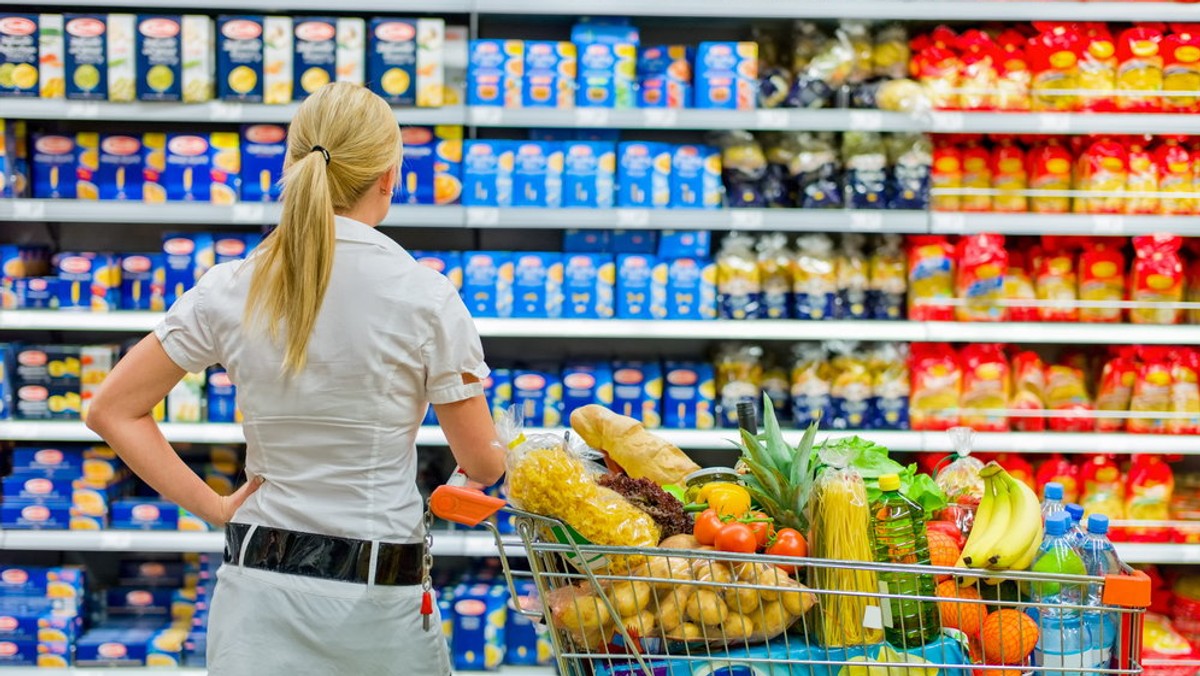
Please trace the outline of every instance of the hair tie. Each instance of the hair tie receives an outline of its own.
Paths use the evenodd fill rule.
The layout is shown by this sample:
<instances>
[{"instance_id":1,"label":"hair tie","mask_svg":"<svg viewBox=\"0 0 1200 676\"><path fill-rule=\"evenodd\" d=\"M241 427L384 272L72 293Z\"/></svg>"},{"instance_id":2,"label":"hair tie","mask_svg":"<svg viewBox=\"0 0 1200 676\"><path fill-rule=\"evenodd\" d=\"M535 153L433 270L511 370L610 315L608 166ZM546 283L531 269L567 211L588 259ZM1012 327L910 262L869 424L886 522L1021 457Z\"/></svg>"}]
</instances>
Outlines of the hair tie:
<instances>
[{"instance_id":1,"label":"hair tie","mask_svg":"<svg viewBox=\"0 0 1200 676\"><path fill-rule=\"evenodd\" d=\"M331 158L330 154L323 146L319 145L313 145L309 152L320 152L323 156L326 166L330 163Z\"/></svg>"}]
</instances>

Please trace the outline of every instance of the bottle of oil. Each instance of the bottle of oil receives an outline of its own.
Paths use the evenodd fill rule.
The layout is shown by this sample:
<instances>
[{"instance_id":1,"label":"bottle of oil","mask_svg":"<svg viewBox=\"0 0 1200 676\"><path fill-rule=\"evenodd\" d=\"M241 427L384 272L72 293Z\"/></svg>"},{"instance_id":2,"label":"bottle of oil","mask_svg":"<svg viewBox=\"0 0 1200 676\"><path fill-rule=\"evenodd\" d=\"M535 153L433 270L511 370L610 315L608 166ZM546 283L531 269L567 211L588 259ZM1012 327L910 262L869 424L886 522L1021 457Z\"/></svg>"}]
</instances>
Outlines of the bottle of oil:
<instances>
[{"instance_id":1,"label":"bottle of oil","mask_svg":"<svg viewBox=\"0 0 1200 676\"><path fill-rule=\"evenodd\" d=\"M924 508L900 494L900 481L898 475L890 474L879 477L879 485L882 495L871 505L872 523L872 538L877 562L886 564L915 565L930 565ZM911 597L936 597L936 582L933 575L923 573L893 572L882 571L879 575L882 592L884 585L889 598L882 608L885 637L892 646L899 649L916 648L936 640L941 633L940 614L936 601L923 601Z\"/></svg>"}]
</instances>

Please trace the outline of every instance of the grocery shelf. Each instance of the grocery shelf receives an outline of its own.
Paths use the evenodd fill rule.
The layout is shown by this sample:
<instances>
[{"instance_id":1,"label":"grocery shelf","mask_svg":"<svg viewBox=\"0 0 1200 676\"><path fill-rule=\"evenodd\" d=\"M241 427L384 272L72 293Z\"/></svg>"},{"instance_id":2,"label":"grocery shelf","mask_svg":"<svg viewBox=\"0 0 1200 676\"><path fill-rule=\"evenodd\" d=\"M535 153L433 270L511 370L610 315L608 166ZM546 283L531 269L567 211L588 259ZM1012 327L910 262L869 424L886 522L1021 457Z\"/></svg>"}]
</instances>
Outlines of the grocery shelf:
<instances>
[{"instance_id":1,"label":"grocery shelf","mask_svg":"<svg viewBox=\"0 0 1200 676\"><path fill-rule=\"evenodd\" d=\"M329 13L331 4L317 0L205 0L201 2L158 0L68 0L23 0L21 5L31 7L116 7L136 9L147 8L162 10L173 7L177 12L182 8L195 8L207 11L218 10L232 10L244 12L264 11ZM351 12L415 12L426 13L436 10L437 14L468 13L475 5L474 0L438 0L434 4L424 0L354 0L338 6L338 11Z\"/></svg>"},{"instance_id":2,"label":"grocery shelf","mask_svg":"<svg viewBox=\"0 0 1200 676\"><path fill-rule=\"evenodd\" d=\"M934 212L929 214L929 232L933 234L957 235L987 232L1009 235L1131 236L1167 232L1187 237L1200 236L1200 216L1164 216L1089 214L986 213Z\"/></svg>"},{"instance_id":3,"label":"grocery shelf","mask_svg":"<svg viewBox=\"0 0 1200 676\"><path fill-rule=\"evenodd\" d=\"M1116 543L1117 552L1122 561L1128 564L1200 564L1200 545L1193 545L1166 543L1162 544L1127 543Z\"/></svg>"},{"instance_id":4,"label":"grocery shelf","mask_svg":"<svg viewBox=\"0 0 1200 676\"><path fill-rule=\"evenodd\" d=\"M287 123L293 118L299 106L299 102L277 105L213 101L201 103L178 103L144 102L116 103L100 101L79 101L64 99L11 98L5 100L5 117L22 119L85 121L135 121L145 123ZM396 118L401 125L420 125L463 124L466 118L464 107L452 106L439 108L393 108ZM252 0L248 3L259 9L263 3L285 6L290 3L274 0ZM71 6L90 5L112 7L108 0L97 0L92 2L71 2ZM230 3L242 10L248 10L245 3ZM163 7L164 3L144 2L144 5ZM122 1L120 6L127 7L132 3ZM396 7L387 7L387 11L395 11ZM210 9L213 3L205 3Z\"/></svg>"},{"instance_id":5,"label":"grocery shelf","mask_svg":"<svg viewBox=\"0 0 1200 676\"><path fill-rule=\"evenodd\" d=\"M1190 114L1152 113L1044 113L960 111L938 111L917 116L922 120L922 130L937 133L1092 134L1134 134L1157 133L1188 134L1200 133L1200 117ZM1092 8L1117 3L1099 2L1078 3L1059 2L1036 3L1046 6L1075 4L1086 9L1091 17ZM1185 10L1193 19L1200 18L1200 10L1193 6ZM994 4L1023 4L992 2L955 3L960 6ZM1132 11L1137 11L1144 3L1119 3ZM1132 19L1139 22L1147 19Z\"/></svg>"},{"instance_id":6,"label":"grocery shelf","mask_svg":"<svg viewBox=\"0 0 1200 676\"><path fill-rule=\"evenodd\" d=\"M932 122L930 116L874 110L824 109L769 109L738 111L734 110L684 109L616 109L594 108L561 109L514 109L495 106L473 106L467 108L467 124L480 127L517 128L616 128L632 130L697 130L702 131L730 129L830 131L921 131L929 129Z\"/></svg>"},{"instance_id":7,"label":"grocery shelf","mask_svg":"<svg viewBox=\"0 0 1200 676\"><path fill-rule=\"evenodd\" d=\"M1200 438L1186 435L1146 435L1115 433L1012 433L975 433L975 448L986 452L1060 453L1093 453L1100 451L1119 454L1146 453L1200 455ZM17 441L96 442L99 438L79 422L59 421L0 421L0 440ZM896 452L948 452L952 450L949 435L943 432L885 431L849 431L827 430L821 432L822 438L859 434ZM160 426L169 441L185 443L237 444L245 441L240 424L198 424L164 423ZM680 430L658 429L653 433L685 450L733 450L738 436L737 430ZM439 427L422 427L417 436L418 446L445 446L447 442ZM792 430L785 433L790 443L798 443L803 432ZM560 431L534 428L526 431L531 434Z\"/></svg>"},{"instance_id":8,"label":"grocery shelf","mask_svg":"<svg viewBox=\"0 0 1200 676\"><path fill-rule=\"evenodd\" d=\"M195 668L132 667L126 668L81 668L77 667L50 670L34 667L3 667L3 676L45 676L49 673L58 676L145 676L149 674L156 676L204 676L208 673L205 669ZM503 666L498 671L490 672L502 676L551 676L555 673L553 667L521 666Z\"/></svg>"}]
</instances>

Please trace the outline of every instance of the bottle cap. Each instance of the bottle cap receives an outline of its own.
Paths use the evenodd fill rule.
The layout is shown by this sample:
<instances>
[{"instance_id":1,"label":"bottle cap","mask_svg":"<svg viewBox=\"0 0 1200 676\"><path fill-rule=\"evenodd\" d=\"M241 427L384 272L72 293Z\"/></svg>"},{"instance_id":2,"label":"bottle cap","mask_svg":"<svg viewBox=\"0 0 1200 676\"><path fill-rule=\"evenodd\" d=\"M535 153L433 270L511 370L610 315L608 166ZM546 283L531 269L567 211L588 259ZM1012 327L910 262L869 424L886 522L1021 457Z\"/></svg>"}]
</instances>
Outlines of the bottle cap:
<instances>
[{"instance_id":1,"label":"bottle cap","mask_svg":"<svg viewBox=\"0 0 1200 676\"><path fill-rule=\"evenodd\" d=\"M1067 532L1070 516L1064 511L1060 511L1050 516L1046 519L1045 528L1046 534L1050 535L1061 536Z\"/></svg>"},{"instance_id":2,"label":"bottle cap","mask_svg":"<svg viewBox=\"0 0 1200 676\"><path fill-rule=\"evenodd\" d=\"M1094 514L1089 517L1087 527L1089 534L1100 535L1106 535L1109 529L1109 520L1107 516L1099 514Z\"/></svg>"},{"instance_id":3,"label":"bottle cap","mask_svg":"<svg viewBox=\"0 0 1200 676\"><path fill-rule=\"evenodd\" d=\"M1070 516L1073 522L1077 523L1081 523L1085 511L1083 507L1075 503L1070 503L1065 506L1065 510Z\"/></svg>"},{"instance_id":4,"label":"bottle cap","mask_svg":"<svg viewBox=\"0 0 1200 676\"><path fill-rule=\"evenodd\" d=\"M1063 500L1063 484L1056 482L1051 482L1044 485L1044 497L1048 500Z\"/></svg>"},{"instance_id":5,"label":"bottle cap","mask_svg":"<svg viewBox=\"0 0 1200 676\"><path fill-rule=\"evenodd\" d=\"M900 480L898 475L894 474L887 474L879 477L878 481L880 490L883 491L896 491L900 489Z\"/></svg>"}]
</instances>

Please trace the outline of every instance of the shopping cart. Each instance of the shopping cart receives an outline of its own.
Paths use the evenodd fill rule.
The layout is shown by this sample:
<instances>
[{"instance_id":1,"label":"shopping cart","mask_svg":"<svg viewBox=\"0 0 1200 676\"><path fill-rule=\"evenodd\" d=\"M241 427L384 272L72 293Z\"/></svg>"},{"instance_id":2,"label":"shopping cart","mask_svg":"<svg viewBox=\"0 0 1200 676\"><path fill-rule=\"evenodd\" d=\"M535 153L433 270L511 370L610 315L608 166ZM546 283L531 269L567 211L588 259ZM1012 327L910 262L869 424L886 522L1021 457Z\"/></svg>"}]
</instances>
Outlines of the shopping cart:
<instances>
[{"instance_id":1,"label":"shopping cart","mask_svg":"<svg viewBox=\"0 0 1200 676\"><path fill-rule=\"evenodd\" d=\"M516 606L515 611L546 622L560 673L566 676L779 676L1019 676L1023 673L1076 675L1140 675L1142 617L1150 602L1150 580L1139 572L1103 577L1004 572L777 557L719 552L587 545L562 521L516 509L505 502L465 488L441 486L431 495L430 508L438 517L467 526L483 525L492 532L513 598L518 599L505 541L488 517L502 510L512 514L543 608ZM978 589L1028 588L1032 585L1092 585L1103 593L1103 606L1039 604L1020 600L1020 595L960 598L949 608L959 619L973 615L981 625L990 610L1009 609L1043 621L994 622L1002 627L975 647L951 630L919 645L890 646L881 639L885 621L905 632L924 629L919 613L906 612L920 601L947 603L947 598L888 592L885 584L876 592L806 589L781 583L776 566L795 566L799 560L805 570L832 569L863 571L904 591L920 576L954 576L946 579L975 578ZM1044 654L1038 667L1001 664L1009 654L1022 653L1039 633ZM862 608L862 617L822 617L823 610L835 607ZM710 623L688 622L692 629L676 624L684 611ZM1086 641L1094 632L1110 639ZM776 634L782 621L791 628Z\"/></svg>"}]
</instances>

